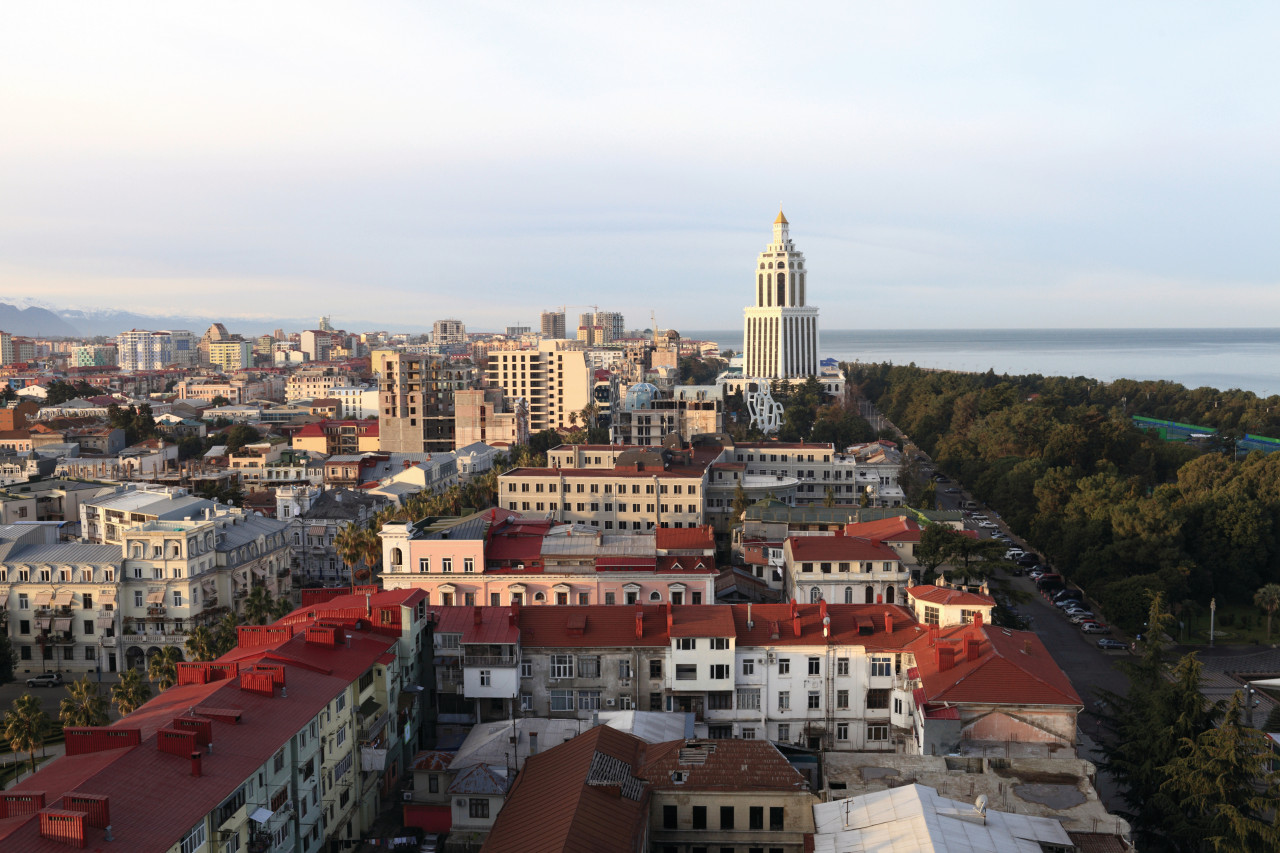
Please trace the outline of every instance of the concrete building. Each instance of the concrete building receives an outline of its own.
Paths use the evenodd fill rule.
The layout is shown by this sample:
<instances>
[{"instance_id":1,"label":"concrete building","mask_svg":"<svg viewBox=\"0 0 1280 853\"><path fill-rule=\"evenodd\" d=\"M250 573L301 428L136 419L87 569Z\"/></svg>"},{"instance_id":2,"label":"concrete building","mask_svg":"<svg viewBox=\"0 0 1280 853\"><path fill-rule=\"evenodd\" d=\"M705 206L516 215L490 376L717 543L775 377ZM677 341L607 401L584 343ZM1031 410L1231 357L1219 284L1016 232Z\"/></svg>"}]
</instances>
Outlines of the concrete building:
<instances>
[{"instance_id":1,"label":"concrete building","mask_svg":"<svg viewBox=\"0 0 1280 853\"><path fill-rule=\"evenodd\" d=\"M335 386L329 390L329 396L339 402L338 419L349 420L359 420L369 418L377 418L379 413L379 392L375 385L352 385L350 386Z\"/></svg>"},{"instance_id":2,"label":"concrete building","mask_svg":"<svg viewBox=\"0 0 1280 853\"><path fill-rule=\"evenodd\" d=\"M465 324L457 319L446 319L433 322L432 339L433 343L440 346L446 346L454 344L464 344L466 340Z\"/></svg>"},{"instance_id":3,"label":"concrete building","mask_svg":"<svg viewBox=\"0 0 1280 853\"><path fill-rule=\"evenodd\" d=\"M355 383L355 377L348 373L331 367L303 367L290 375L285 387L285 400L289 402L330 397L333 387L348 387Z\"/></svg>"},{"instance_id":4,"label":"concrete building","mask_svg":"<svg viewBox=\"0 0 1280 853\"><path fill-rule=\"evenodd\" d=\"M325 420L317 423L306 424L293 435L291 442L293 449L326 456L372 452L377 451L381 443L379 422L354 420Z\"/></svg>"},{"instance_id":5,"label":"concrete building","mask_svg":"<svg viewBox=\"0 0 1280 853\"><path fill-rule=\"evenodd\" d=\"M389 505L389 501L383 497L345 489L323 491L307 486L293 486L277 489L277 519L288 524L288 537L292 552L291 563L299 586L309 582L330 585L351 583L351 568L339 555L333 540L341 530L352 524L366 526L378 511Z\"/></svg>"},{"instance_id":6,"label":"concrete building","mask_svg":"<svg viewBox=\"0 0 1280 853\"><path fill-rule=\"evenodd\" d=\"M540 330L542 338L550 340L566 339L566 319L564 310L558 311L542 311L540 319Z\"/></svg>"},{"instance_id":7,"label":"concrete building","mask_svg":"<svg viewBox=\"0 0 1280 853\"><path fill-rule=\"evenodd\" d=\"M659 445L670 434L677 434L685 441L691 441L694 435L724 432L724 416L723 399L717 386L678 386L668 393L649 383L634 383L627 388L616 411L610 412L610 440L616 444L643 446Z\"/></svg>"},{"instance_id":8,"label":"concrete building","mask_svg":"<svg viewBox=\"0 0 1280 853\"><path fill-rule=\"evenodd\" d=\"M68 367L111 367L118 365L118 348L114 345L101 346L97 345L75 346L71 351L68 361Z\"/></svg>"},{"instance_id":9,"label":"concrete building","mask_svg":"<svg viewBox=\"0 0 1280 853\"><path fill-rule=\"evenodd\" d=\"M224 324L220 323L213 323L201 337L197 345L197 349L199 356L199 364L211 364L210 353L210 346L212 342L225 340L232 337Z\"/></svg>"},{"instance_id":10,"label":"concrete building","mask_svg":"<svg viewBox=\"0 0 1280 853\"><path fill-rule=\"evenodd\" d=\"M372 353L373 370L378 374L379 402L380 450L390 452L420 453L437 451L446 452L454 449L454 398L460 382L466 382L467 369L451 369L443 358L380 348Z\"/></svg>"},{"instance_id":11,"label":"concrete building","mask_svg":"<svg viewBox=\"0 0 1280 853\"><path fill-rule=\"evenodd\" d=\"M515 444L526 444L529 438L529 415L528 404L523 398L508 400L499 387L459 391L454 394L455 424L454 443L457 448L478 443L508 447Z\"/></svg>"},{"instance_id":12,"label":"concrete building","mask_svg":"<svg viewBox=\"0 0 1280 853\"><path fill-rule=\"evenodd\" d=\"M208 342L208 360L225 372L233 372L254 367L252 342L236 336L225 339Z\"/></svg>"},{"instance_id":13,"label":"concrete building","mask_svg":"<svg viewBox=\"0 0 1280 853\"><path fill-rule=\"evenodd\" d=\"M197 340L191 332L183 330L153 331L133 329L117 336L118 361L121 371L128 372L163 370L171 366L188 367L195 366L198 357Z\"/></svg>"},{"instance_id":14,"label":"concrete building","mask_svg":"<svg viewBox=\"0 0 1280 853\"><path fill-rule=\"evenodd\" d=\"M540 343L537 350L500 350L489 353L486 377L489 385L501 389L508 399L526 399L529 409L529 432L534 433L549 429L566 429L571 427L569 414L576 416L592 399L593 375L582 350L561 349L559 342L545 341Z\"/></svg>"},{"instance_id":15,"label":"concrete building","mask_svg":"<svg viewBox=\"0 0 1280 853\"><path fill-rule=\"evenodd\" d=\"M597 346L610 343L625 338L625 323L623 315L619 312L596 311L580 314L577 335L577 339L584 342L590 346Z\"/></svg>"},{"instance_id":16,"label":"concrete building","mask_svg":"<svg viewBox=\"0 0 1280 853\"><path fill-rule=\"evenodd\" d=\"M0 365L9 365L15 363L15 359L14 340L13 335L7 332L0 331Z\"/></svg>"},{"instance_id":17,"label":"concrete building","mask_svg":"<svg viewBox=\"0 0 1280 853\"><path fill-rule=\"evenodd\" d=\"M904 592L910 584L910 570L892 548L877 539L846 535L842 530L828 536L804 536L787 538L783 549L787 580L787 598L814 603L825 600L831 602L905 604Z\"/></svg>"},{"instance_id":18,"label":"concrete building","mask_svg":"<svg viewBox=\"0 0 1280 853\"><path fill-rule=\"evenodd\" d=\"M789 235L789 222L780 210L773 224L773 239L763 252L758 254L754 305L745 309L744 348L745 358L743 372L746 377L769 379L790 379L819 375L818 308L806 303L806 273L803 254L797 251Z\"/></svg>"}]
</instances>

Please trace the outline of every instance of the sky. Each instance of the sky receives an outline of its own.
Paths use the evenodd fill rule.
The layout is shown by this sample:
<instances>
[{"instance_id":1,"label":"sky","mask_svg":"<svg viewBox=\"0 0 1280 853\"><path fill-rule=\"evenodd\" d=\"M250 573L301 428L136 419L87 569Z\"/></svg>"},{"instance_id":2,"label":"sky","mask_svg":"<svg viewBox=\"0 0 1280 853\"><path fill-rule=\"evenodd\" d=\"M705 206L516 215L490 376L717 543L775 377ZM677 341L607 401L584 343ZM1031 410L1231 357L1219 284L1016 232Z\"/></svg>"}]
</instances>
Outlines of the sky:
<instances>
[{"instance_id":1,"label":"sky","mask_svg":"<svg viewBox=\"0 0 1280 853\"><path fill-rule=\"evenodd\" d=\"M327 316L347 330L389 329L456 316L476 330L536 324L543 308L622 310L633 327L738 329L753 290L754 266L781 203L809 269L808 292L825 328L1166 327L1280 326L1280 62L1280 7L1272 3L597 3L262 2L113 3L7 3L0 11L0 301L225 318Z\"/></svg>"}]
</instances>

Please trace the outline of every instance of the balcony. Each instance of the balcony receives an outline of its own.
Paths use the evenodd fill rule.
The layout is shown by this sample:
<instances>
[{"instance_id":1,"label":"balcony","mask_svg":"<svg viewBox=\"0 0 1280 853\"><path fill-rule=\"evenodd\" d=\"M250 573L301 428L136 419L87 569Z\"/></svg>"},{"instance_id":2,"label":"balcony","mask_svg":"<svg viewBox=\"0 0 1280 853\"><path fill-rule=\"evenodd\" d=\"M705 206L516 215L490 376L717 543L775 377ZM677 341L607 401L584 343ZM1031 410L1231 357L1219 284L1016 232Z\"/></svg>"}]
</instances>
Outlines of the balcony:
<instances>
[{"instance_id":1,"label":"balcony","mask_svg":"<svg viewBox=\"0 0 1280 853\"><path fill-rule=\"evenodd\" d=\"M127 644L148 645L183 644L188 637L185 633L138 632L131 634L126 634L123 641Z\"/></svg>"},{"instance_id":2,"label":"balcony","mask_svg":"<svg viewBox=\"0 0 1280 853\"><path fill-rule=\"evenodd\" d=\"M472 655L464 653L462 660L464 666L471 667L515 667L519 662L519 655Z\"/></svg>"},{"instance_id":3,"label":"balcony","mask_svg":"<svg viewBox=\"0 0 1280 853\"><path fill-rule=\"evenodd\" d=\"M103 636L99 638L100 645L105 649L115 649L117 646L117 638L114 636Z\"/></svg>"}]
</instances>

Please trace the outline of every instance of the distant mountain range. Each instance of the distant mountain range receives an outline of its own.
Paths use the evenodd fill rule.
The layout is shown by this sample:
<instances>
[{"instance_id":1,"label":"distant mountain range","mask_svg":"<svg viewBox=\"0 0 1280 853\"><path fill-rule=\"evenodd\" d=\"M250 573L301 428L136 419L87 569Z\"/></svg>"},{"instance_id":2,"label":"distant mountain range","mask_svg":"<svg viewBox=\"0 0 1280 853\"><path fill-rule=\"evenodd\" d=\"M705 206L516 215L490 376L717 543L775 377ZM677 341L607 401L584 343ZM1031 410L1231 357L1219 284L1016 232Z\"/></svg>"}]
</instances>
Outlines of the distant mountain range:
<instances>
[{"instance_id":1,"label":"distant mountain range","mask_svg":"<svg viewBox=\"0 0 1280 853\"><path fill-rule=\"evenodd\" d=\"M185 329L199 336L214 322L223 322L230 332L247 336L268 334L279 328L289 332L317 328L317 318L263 318L247 319L222 317L164 316L145 315L127 311L85 311L72 309L58 310L32 305L25 308L0 302L0 329L15 335L38 337L80 337L113 336L133 328L156 330ZM390 328L385 320L370 322L345 321L348 332ZM398 332L430 332L430 327L397 325L393 329Z\"/></svg>"}]
</instances>

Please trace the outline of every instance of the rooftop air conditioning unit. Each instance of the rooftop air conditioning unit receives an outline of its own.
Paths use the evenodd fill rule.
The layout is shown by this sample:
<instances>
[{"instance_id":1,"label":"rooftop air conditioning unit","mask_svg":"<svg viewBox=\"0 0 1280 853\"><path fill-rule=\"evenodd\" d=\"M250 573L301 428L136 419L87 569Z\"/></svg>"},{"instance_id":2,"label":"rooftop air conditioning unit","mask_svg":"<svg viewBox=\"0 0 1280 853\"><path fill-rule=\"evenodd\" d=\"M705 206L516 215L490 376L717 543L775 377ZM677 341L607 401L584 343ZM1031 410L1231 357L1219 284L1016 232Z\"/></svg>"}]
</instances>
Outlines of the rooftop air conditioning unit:
<instances>
[{"instance_id":1,"label":"rooftop air conditioning unit","mask_svg":"<svg viewBox=\"0 0 1280 853\"><path fill-rule=\"evenodd\" d=\"M606 700L606 705L611 707L615 705L615 700L612 698L610 698Z\"/></svg>"}]
</instances>

